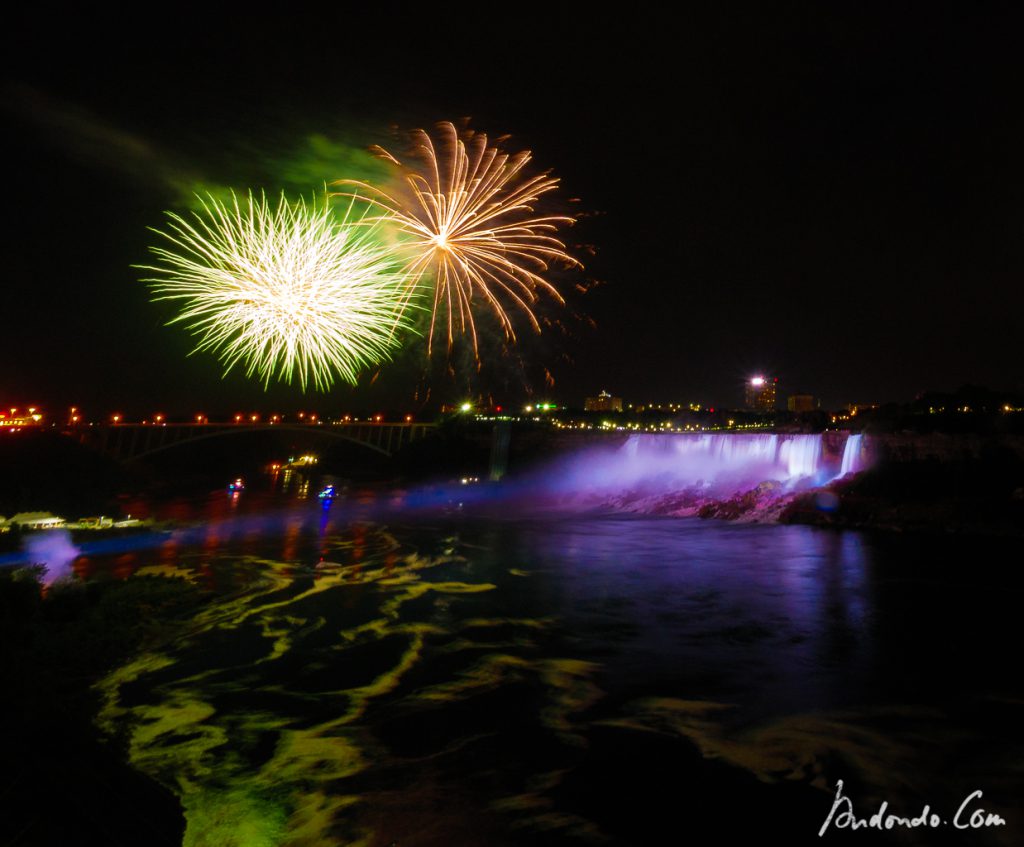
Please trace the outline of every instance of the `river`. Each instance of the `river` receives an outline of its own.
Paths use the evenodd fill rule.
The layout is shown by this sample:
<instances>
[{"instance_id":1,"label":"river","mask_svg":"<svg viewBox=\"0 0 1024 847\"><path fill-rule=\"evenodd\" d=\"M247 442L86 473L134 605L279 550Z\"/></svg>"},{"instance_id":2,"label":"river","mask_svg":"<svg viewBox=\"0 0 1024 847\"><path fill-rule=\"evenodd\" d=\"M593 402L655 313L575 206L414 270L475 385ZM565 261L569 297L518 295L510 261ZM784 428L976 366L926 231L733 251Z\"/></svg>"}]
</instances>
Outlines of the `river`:
<instances>
[{"instance_id":1,"label":"river","mask_svg":"<svg viewBox=\"0 0 1024 847\"><path fill-rule=\"evenodd\" d=\"M181 574L208 589L207 602L185 630L143 652L102 681L101 730L124 741L132 765L174 792L185 811L187 845L361 844L365 845L662 844L776 836L794 844L827 842L818 836L840 780L864 819L887 800L890 813L916 817L927 803L946 823L901 834L862 832L850 839L904 843L1019 844L1022 831L1022 683L1016 658L1022 591L1011 542L867 535L799 527L593 513L528 513L461 503L457 496L419 497L413 510L408 492L350 492L325 506L301 477L281 489L130 506L136 513L174 519L184 527L147 546L79 558L76 573ZM1000 814L1008 823L961 834L952 825L958 807L975 789L985 792L968 806Z\"/></svg>"}]
</instances>

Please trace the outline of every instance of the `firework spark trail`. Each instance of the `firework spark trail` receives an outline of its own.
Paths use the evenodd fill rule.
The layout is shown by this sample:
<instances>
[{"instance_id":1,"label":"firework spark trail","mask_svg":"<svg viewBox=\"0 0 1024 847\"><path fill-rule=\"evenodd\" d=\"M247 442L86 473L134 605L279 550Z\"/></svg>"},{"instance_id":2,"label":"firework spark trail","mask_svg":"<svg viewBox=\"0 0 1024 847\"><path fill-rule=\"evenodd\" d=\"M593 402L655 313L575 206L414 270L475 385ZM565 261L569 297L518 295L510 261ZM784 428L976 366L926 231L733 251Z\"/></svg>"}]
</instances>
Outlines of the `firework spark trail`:
<instances>
[{"instance_id":1,"label":"firework spark trail","mask_svg":"<svg viewBox=\"0 0 1024 847\"><path fill-rule=\"evenodd\" d=\"M439 123L440 149L424 129L413 132L417 165L408 166L379 146L371 150L402 169L404 178L403 192L391 194L365 182L343 179L334 184L363 189L370 196L342 193L346 196L366 200L382 210L381 219L396 222L412 256L406 261L407 283L403 296L404 307L424 275L432 271L434 279L433 307L428 342L429 353L440 311L447 312L448 347L452 346L456 325L472 339L474 353L479 355L472 299L477 292L498 319L508 339L516 339L512 321L502 301L510 301L525 313L536 332L541 329L532 307L542 290L562 304L561 294L542 276L552 263L581 267L555 236L559 226L576 222L571 216L536 216L532 203L558 187L559 180L545 172L528 178L522 172L532 156L528 150L511 156L488 144L487 135L465 131L462 138L453 123Z\"/></svg>"},{"instance_id":2,"label":"firework spark trail","mask_svg":"<svg viewBox=\"0 0 1024 847\"><path fill-rule=\"evenodd\" d=\"M407 278L393 252L378 241L380 219L353 218L351 204L339 222L327 201L321 204L291 203L282 195L274 209L265 197L249 194L246 204L233 195L230 205L209 197L191 222L170 212L169 232L153 230L170 242L173 248L150 248L163 264L138 267L158 274L147 279L156 300L182 300L183 312L169 323L185 323L201 339L194 352L210 349L225 363L225 374L241 361L249 377L257 373L266 387L274 375L290 383L296 374L304 391L310 380L318 390L327 390L336 376L354 384L361 369L384 360L397 345L396 329L407 328L408 292Z\"/></svg>"}]
</instances>

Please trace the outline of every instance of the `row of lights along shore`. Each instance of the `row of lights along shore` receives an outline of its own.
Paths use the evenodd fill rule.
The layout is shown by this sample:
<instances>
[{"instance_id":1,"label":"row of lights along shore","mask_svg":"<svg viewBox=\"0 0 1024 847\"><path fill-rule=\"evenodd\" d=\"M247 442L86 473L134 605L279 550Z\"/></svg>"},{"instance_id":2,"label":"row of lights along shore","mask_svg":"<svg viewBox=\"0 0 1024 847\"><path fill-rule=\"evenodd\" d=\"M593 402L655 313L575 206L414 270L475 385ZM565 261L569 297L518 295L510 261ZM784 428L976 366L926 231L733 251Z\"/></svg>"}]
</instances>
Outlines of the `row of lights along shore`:
<instances>
[{"instance_id":1,"label":"row of lights along shore","mask_svg":"<svg viewBox=\"0 0 1024 847\"><path fill-rule=\"evenodd\" d=\"M501 406L484 407L466 401L442 409L442 413L452 413L481 421L514 420L548 421L557 428L603 429L683 432L688 431L716 431L724 429L755 430L772 425L766 421L740 422L733 419L684 424L671 421L643 423L587 419L565 419L564 413L572 411L550 402L533 403L525 406L519 411ZM105 425L124 426L289 425L404 424L415 423L415 415L389 416L379 413L360 417L346 414L324 419L316 413L299 412L288 416L278 414L238 413L223 419L211 420L206 414L198 413L191 418L169 420L164 413L156 413L146 419L130 421L120 413L114 413L101 423L83 421L83 412L77 407L71 406L64 425L68 427ZM14 432L46 426L43 413L38 407L30 406L25 408L13 407L0 412L0 429ZM767 411L774 404L765 399L767 394L774 400L774 388L765 378L755 377L749 381L752 397L748 399L748 410ZM628 412L665 411L672 413L684 411L683 404L652 404L644 406L629 405ZM860 410L878 408L873 405L850 406L848 411L833 413L830 419L833 424L851 421ZM716 409L689 403L688 411L714 414ZM1003 404L998 410L1003 413L1020 412L1024 409L1010 404ZM951 410L944 407L928 407L929 414L944 413ZM954 412L969 413L975 410L968 406L952 408ZM555 412L563 413L561 419L550 416ZM53 420L49 425L54 428L59 424Z\"/></svg>"}]
</instances>

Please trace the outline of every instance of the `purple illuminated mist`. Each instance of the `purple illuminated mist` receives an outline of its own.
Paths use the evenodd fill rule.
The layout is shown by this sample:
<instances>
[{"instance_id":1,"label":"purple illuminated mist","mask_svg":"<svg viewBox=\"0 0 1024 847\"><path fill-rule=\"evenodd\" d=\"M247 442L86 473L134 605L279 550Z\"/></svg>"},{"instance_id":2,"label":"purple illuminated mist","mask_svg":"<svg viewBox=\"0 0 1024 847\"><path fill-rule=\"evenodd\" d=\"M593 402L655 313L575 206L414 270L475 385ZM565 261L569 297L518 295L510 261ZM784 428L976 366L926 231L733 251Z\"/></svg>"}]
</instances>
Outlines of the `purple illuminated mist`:
<instances>
[{"instance_id":1,"label":"purple illuminated mist","mask_svg":"<svg viewBox=\"0 0 1024 847\"><path fill-rule=\"evenodd\" d=\"M865 468L862 435L849 435L845 441L842 454L826 455L821 434L727 434L634 434L618 449L598 449L577 455L559 470L554 487L567 505L620 507L631 511L681 515L698 513L709 504L746 496L757 519L772 519L776 510L796 492L820 486L842 476Z\"/></svg>"},{"instance_id":2,"label":"purple illuminated mist","mask_svg":"<svg viewBox=\"0 0 1024 847\"><path fill-rule=\"evenodd\" d=\"M62 528L30 534L24 541L25 558L28 563L45 565L46 569L44 584L49 585L57 580L71 575L72 571L71 566L75 559L81 554L81 550L73 544L70 533Z\"/></svg>"}]
</instances>

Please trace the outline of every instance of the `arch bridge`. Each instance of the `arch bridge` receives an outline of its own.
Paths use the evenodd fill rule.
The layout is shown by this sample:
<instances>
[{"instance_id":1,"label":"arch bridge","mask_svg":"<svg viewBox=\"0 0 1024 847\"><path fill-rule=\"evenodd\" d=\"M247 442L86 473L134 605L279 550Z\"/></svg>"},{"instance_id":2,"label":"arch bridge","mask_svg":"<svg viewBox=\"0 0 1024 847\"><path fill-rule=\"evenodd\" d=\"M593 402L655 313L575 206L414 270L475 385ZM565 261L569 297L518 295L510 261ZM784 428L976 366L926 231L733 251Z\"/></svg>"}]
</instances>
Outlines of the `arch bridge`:
<instances>
[{"instance_id":1,"label":"arch bridge","mask_svg":"<svg viewBox=\"0 0 1024 847\"><path fill-rule=\"evenodd\" d=\"M320 422L316 424L264 423L164 423L158 424L114 423L69 429L68 434L84 444L111 458L127 463L149 457L189 443L267 431L295 433L313 437L348 441L389 457L403 447L432 433L437 426L432 423Z\"/></svg>"}]
</instances>

